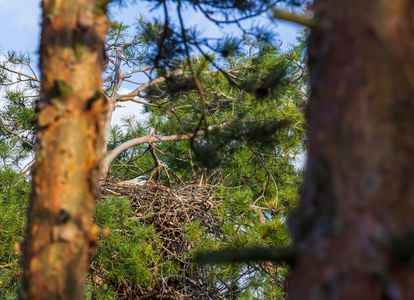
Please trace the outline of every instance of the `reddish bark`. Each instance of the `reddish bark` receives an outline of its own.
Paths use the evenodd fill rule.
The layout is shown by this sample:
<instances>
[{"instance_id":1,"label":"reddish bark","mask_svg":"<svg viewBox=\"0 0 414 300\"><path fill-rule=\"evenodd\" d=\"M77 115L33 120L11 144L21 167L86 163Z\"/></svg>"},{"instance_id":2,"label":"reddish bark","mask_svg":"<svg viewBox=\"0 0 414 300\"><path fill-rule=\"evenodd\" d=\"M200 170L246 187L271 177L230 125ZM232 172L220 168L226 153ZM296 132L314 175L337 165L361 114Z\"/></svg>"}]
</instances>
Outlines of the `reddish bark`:
<instances>
[{"instance_id":1,"label":"reddish bark","mask_svg":"<svg viewBox=\"0 0 414 300\"><path fill-rule=\"evenodd\" d=\"M318 25L312 32L308 45L311 91L311 95L307 110L309 122L309 156L300 211L292 219L295 244L299 252L298 260L292 271L289 287L290 299L414 299L414 261L409 254L402 262L394 253L399 239L414 228L414 169L412 165L414 148L414 0L389 0L381 1L359 0L315 0L314 7Z\"/></svg>"},{"instance_id":2,"label":"reddish bark","mask_svg":"<svg viewBox=\"0 0 414 300\"><path fill-rule=\"evenodd\" d=\"M24 254L24 273L22 285L22 297L28 299L82 299L89 260L99 230L92 222L95 193L98 188L97 164L102 154L102 132L108 104L101 91L102 87L101 75L104 58L104 42L108 24L105 1L95 0L78 0L64 1L42 0L43 13L42 32L40 51L40 67L42 75L41 99L38 104L39 109L36 154L36 161L33 172L33 189L28 221L28 231Z\"/></svg>"}]
</instances>

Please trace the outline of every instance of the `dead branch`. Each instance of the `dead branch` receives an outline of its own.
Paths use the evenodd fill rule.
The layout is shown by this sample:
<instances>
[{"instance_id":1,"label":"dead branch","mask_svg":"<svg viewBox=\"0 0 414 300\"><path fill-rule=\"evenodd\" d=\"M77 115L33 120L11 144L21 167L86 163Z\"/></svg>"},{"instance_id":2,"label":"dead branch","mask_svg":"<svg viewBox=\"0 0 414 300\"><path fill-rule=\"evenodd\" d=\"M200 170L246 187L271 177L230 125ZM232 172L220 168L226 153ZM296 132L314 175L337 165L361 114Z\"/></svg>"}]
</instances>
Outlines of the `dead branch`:
<instances>
[{"instance_id":1,"label":"dead branch","mask_svg":"<svg viewBox=\"0 0 414 300\"><path fill-rule=\"evenodd\" d=\"M176 141L189 140L194 137L194 133L179 135L163 136L159 136L151 134L141 137L130 140L120 145L108 153L102 158L101 163L101 167L100 167L105 177L112 161L121 153L131 147L139 145L146 143L156 143L161 142ZM204 130L200 130L196 136L204 134Z\"/></svg>"}]
</instances>

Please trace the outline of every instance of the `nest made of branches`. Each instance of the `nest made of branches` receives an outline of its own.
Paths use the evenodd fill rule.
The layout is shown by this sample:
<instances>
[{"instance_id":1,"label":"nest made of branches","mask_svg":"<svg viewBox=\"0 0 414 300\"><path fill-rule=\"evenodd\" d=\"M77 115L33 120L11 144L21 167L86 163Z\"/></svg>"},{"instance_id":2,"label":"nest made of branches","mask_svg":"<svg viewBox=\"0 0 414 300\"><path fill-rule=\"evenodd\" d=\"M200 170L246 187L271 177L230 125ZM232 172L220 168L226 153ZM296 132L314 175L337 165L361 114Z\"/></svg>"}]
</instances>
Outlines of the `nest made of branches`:
<instances>
[{"instance_id":1,"label":"nest made of branches","mask_svg":"<svg viewBox=\"0 0 414 300\"><path fill-rule=\"evenodd\" d=\"M201 267L194 267L192 262L185 254L193 248L193 243L185 236L185 227L196 221L213 234L217 233L221 224L219 220L215 217L212 209L218 206L219 202L216 196L216 187L209 185L193 184L182 186L168 187L150 180L144 187L119 185L112 181L107 181L101 188L102 197L109 195L130 198L132 216L144 224L151 224L156 228L157 238L161 241L164 260L175 260L180 266L182 271L181 278L174 276L167 278L162 278L162 283L155 288L148 289L144 286L132 286L127 283L121 285L111 282L106 282L114 287L120 299L216 299L215 288L210 285L205 272ZM99 269L98 265L93 267Z\"/></svg>"}]
</instances>

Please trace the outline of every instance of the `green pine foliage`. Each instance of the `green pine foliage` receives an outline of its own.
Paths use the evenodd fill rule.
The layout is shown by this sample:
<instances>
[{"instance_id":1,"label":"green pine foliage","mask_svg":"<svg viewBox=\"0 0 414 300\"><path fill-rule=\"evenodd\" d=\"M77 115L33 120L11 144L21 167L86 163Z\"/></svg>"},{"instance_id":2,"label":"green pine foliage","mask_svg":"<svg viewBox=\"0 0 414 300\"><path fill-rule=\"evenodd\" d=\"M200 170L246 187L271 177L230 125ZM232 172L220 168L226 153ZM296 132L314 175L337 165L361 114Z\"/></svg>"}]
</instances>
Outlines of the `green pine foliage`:
<instances>
[{"instance_id":1,"label":"green pine foliage","mask_svg":"<svg viewBox=\"0 0 414 300\"><path fill-rule=\"evenodd\" d=\"M32 62L31 57L27 54L13 52L9 52L0 59L0 98L2 102L0 104L0 164L5 168L11 166L18 168L22 167L22 162L27 160L35 142L35 121L36 117L35 110L35 101L38 95L40 82L32 68Z\"/></svg>"},{"instance_id":2,"label":"green pine foliage","mask_svg":"<svg viewBox=\"0 0 414 300\"><path fill-rule=\"evenodd\" d=\"M19 286L19 281L22 271L19 264L20 248L20 244L25 236L26 216L26 211L28 203L30 188L30 183L22 176L10 168L0 169L0 293L3 299L17 299L17 293Z\"/></svg>"},{"instance_id":3,"label":"green pine foliage","mask_svg":"<svg viewBox=\"0 0 414 300\"><path fill-rule=\"evenodd\" d=\"M90 268L94 271L94 266L99 266L100 273L103 269L105 273L95 274L98 278L104 278L115 285L121 285L127 281L129 285L136 286L143 286L150 291L156 283L157 285L163 273L173 274L178 270L173 261L160 263L161 255L158 245L159 242L156 237L156 233L153 226L144 224L133 218L133 212L131 212L130 203L128 198L108 197L96 204L95 213L95 219L97 224L102 228L107 228L110 233L107 237L102 236L98 243L97 250ZM107 288L98 284L94 286L96 294L103 296L103 293L107 293Z\"/></svg>"},{"instance_id":4,"label":"green pine foliage","mask_svg":"<svg viewBox=\"0 0 414 300\"><path fill-rule=\"evenodd\" d=\"M108 36L108 45L117 45L107 54L113 62L122 61L123 73L128 66L135 70L147 64L158 65L159 69L149 70L146 75L150 80L181 69L183 74L169 77L164 81L145 90L141 97L151 105L143 106L149 121L139 121L133 116L125 116L122 124L110 128L108 151L128 140L151 133L162 136L193 133L209 128L208 133L201 133L187 141L155 143L151 152L147 145L136 146L120 154L113 163L108 177L123 180L146 174L172 188L193 183L213 185L218 205L212 208L219 228L213 231L204 226L201 218L184 225L187 238L193 246L184 256L190 260L199 253L223 249L258 246L280 248L291 245L286 223L289 212L297 206L301 184L301 167L296 165L295 158L306 150L306 127L303 111L308 96L304 37L286 51L262 39L247 34L240 39L229 38L216 44L216 53L202 53L206 48L191 47L191 58L187 59L184 48L175 32L168 30L163 38L164 24L159 21L147 22L141 17L135 25L136 35L127 34L130 27L113 21ZM29 154L35 141L35 101L40 82L30 68L30 59L24 55L10 53L0 67L0 86L5 105L0 107L0 117L4 123L0 128L0 252L0 292L10 299L17 298L18 280L21 270L18 264L18 244L24 235L25 217L30 190L30 183L15 171ZM96 203L95 220L104 232L100 237L88 280L87 295L102 299L116 299L118 285L139 286L150 292L166 278L180 278L183 266L177 261L166 259L161 250L157 229L134 218L128 198L107 196ZM250 262L234 264L217 264L203 266L204 275L217 297L225 299L286 299L285 280L290 268L282 262ZM116 93L116 66L108 64L108 76L103 89L107 94ZM159 169L154 163L154 153L166 168ZM196 32L187 32L187 38L191 40L197 36ZM197 79L201 85L203 98L195 83ZM19 67L24 67L28 75L24 76ZM185 273L190 277L193 270L189 268ZM160 39L165 42L160 52ZM104 284L99 283L102 276L106 279Z\"/></svg>"},{"instance_id":5,"label":"green pine foliage","mask_svg":"<svg viewBox=\"0 0 414 300\"><path fill-rule=\"evenodd\" d=\"M304 41L284 52L279 48L253 40L246 36L232 56L215 60L213 55L193 57L192 65L202 85L206 107L207 124L211 127L207 135L201 135L193 140L181 142L170 142L154 145L158 157L168 168L171 176L161 172L160 181L171 185L186 184L195 179L218 186L216 197L221 200L214 212L218 222L222 224L216 233L202 226L200 220L186 225L186 235L195 247L188 254L189 259L198 253L222 249L258 246L281 248L289 246L291 242L287 230L286 222L289 212L297 205L301 183L302 168L295 163L296 156L304 152L306 127L303 112L307 97L307 81L305 68ZM140 134L154 131L159 135L169 135L192 132L204 128L201 121L203 117L201 100L198 91L191 83L191 76L185 61L177 61L183 68L186 75L173 77L149 90L145 97L152 106L146 106L145 111L151 115L147 124L136 124L124 133L119 132L117 143L128 140L134 130ZM238 299L284 299L286 295L286 276L289 270L285 263L271 263L267 265L255 262L244 264L224 264L205 266L206 280L213 282L217 296ZM128 157L119 156L112 169L111 173L132 176L153 171L154 161L146 146L140 146L128 153ZM218 64L227 74L217 71Z\"/></svg>"}]
</instances>

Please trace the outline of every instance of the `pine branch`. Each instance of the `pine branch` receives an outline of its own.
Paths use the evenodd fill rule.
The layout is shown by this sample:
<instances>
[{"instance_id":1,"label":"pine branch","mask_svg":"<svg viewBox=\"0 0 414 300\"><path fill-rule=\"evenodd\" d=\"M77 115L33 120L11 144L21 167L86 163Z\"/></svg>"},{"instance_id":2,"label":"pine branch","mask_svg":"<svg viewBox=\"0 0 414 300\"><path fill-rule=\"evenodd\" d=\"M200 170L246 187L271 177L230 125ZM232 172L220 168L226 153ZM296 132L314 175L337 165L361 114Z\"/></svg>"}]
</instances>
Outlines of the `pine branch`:
<instances>
[{"instance_id":1,"label":"pine branch","mask_svg":"<svg viewBox=\"0 0 414 300\"><path fill-rule=\"evenodd\" d=\"M20 140L25 143L32 147L33 149L34 147L35 146L21 137L16 133L7 128L7 127L4 123L2 119L0 117L0 121L2 125L2 126L6 131L15 136Z\"/></svg>"},{"instance_id":2,"label":"pine branch","mask_svg":"<svg viewBox=\"0 0 414 300\"><path fill-rule=\"evenodd\" d=\"M312 28L315 28L317 25L317 20L314 18L307 18L306 16L300 15L286 11L284 11L273 8L272 10L273 12L273 18L290 22L305 26Z\"/></svg>"},{"instance_id":3,"label":"pine branch","mask_svg":"<svg viewBox=\"0 0 414 300\"><path fill-rule=\"evenodd\" d=\"M138 96L142 96L139 94L149 87L165 81L168 77L180 75L182 74L182 70L180 69L176 69L178 70L175 70L165 76L160 77L143 84L138 88L129 93L128 94L119 96L119 99L128 98L132 98Z\"/></svg>"},{"instance_id":4,"label":"pine branch","mask_svg":"<svg viewBox=\"0 0 414 300\"><path fill-rule=\"evenodd\" d=\"M200 130L195 133L192 133L180 135L160 136L149 134L145 136L133 139L125 142L106 154L104 156L101 160L100 169L105 177L108 171L109 171L109 167L113 160L121 153L131 147L147 143L149 144L156 143L172 141L177 141L190 140L196 136L205 135L205 130ZM208 127L208 132L216 128L222 128L230 124L227 122L222 122L222 123L214 125Z\"/></svg>"},{"instance_id":5,"label":"pine branch","mask_svg":"<svg viewBox=\"0 0 414 300\"><path fill-rule=\"evenodd\" d=\"M239 263L255 261L282 261L291 264L295 263L296 257L296 251L292 248L283 248L277 249L277 248L253 247L248 248L236 249L228 249L210 252L196 255L195 261L200 264L230 263Z\"/></svg>"},{"instance_id":6,"label":"pine branch","mask_svg":"<svg viewBox=\"0 0 414 300\"><path fill-rule=\"evenodd\" d=\"M246 145L253 154L258 159L262 166L265 170L267 174L270 178L274 184L275 187L276 199L275 207L277 207L278 203L278 187L276 182L273 176L269 170L268 169L265 162L264 162L260 156L260 153L256 151L248 145L248 144L243 137L242 140L245 145Z\"/></svg>"},{"instance_id":7,"label":"pine branch","mask_svg":"<svg viewBox=\"0 0 414 300\"><path fill-rule=\"evenodd\" d=\"M19 76L27 77L30 80L35 81L40 83L40 81L37 77L35 73L34 75L35 77L29 75L21 72L16 71L6 67L7 66L1 65L3 66L0 66L1 69L5 69L4 70Z\"/></svg>"},{"instance_id":8,"label":"pine branch","mask_svg":"<svg viewBox=\"0 0 414 300\"><path fill-rule=\"evenodd\" d=\"M195 135L192 133L188 134L178 135L162 136L158 136L151 134L141 137L130 140L120 145L108 153L102 158L101 163L101 169L105 177L109 169L111 162L121 153L131 147L139 145L146 143L154 143L171 141L175 141L190 140ZM203 130L201 130L197 135L205 134Z\"/></svg>"}]
</instances>

